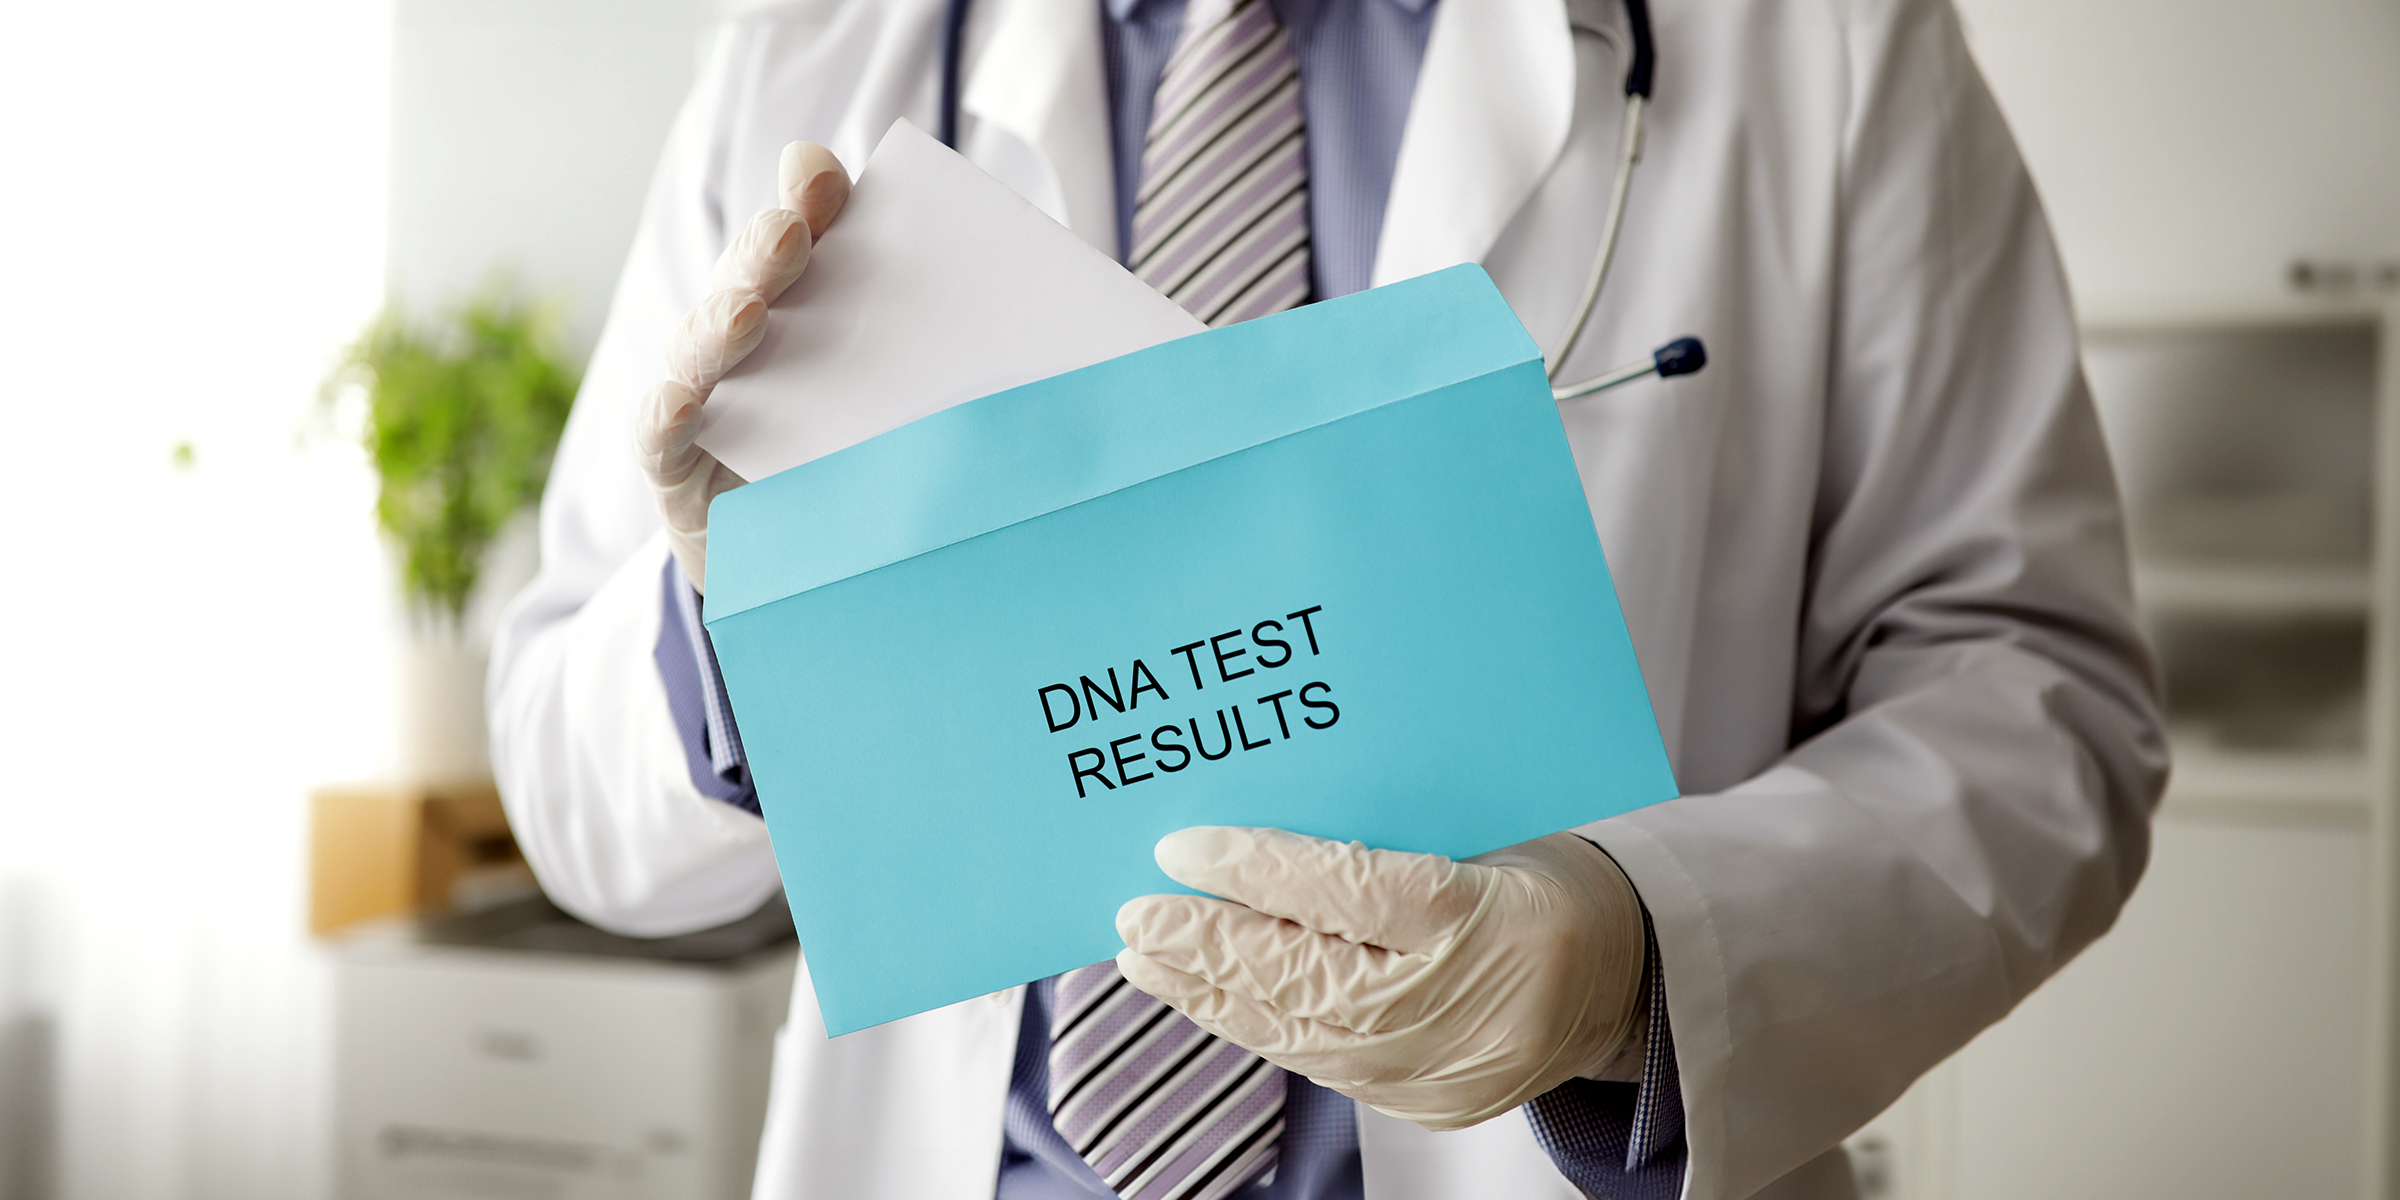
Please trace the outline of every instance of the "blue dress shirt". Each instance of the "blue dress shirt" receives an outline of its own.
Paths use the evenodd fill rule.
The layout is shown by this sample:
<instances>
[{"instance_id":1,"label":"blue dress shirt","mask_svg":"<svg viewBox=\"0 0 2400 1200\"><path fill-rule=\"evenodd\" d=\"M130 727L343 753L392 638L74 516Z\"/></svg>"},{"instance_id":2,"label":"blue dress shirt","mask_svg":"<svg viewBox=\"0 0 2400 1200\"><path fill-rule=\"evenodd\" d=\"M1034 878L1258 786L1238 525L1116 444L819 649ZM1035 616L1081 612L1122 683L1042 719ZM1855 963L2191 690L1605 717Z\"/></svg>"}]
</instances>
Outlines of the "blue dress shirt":
<instances>
[{"instance_id":1,"label":"blue dress shirt","mask_svg":"<svg viewBox=\"0 0 2400 1200\"><path fill-rule=\"evenodd\" d=\"M1308 143L1313 300L1348 294L1369 282L1402 134L1433 17L1435 0L1268 0L1290 32L1299 63ZM1588 1194L1608 1200L1673 1200L1684 1174L1683 1114L1655 938L1647 951L1643 994L1649 1017L1640 1084L1572 1080L1526 1105L1537 1140L1567 1178ZM703 794L757 814L759 806L701 614L701 599L672 558L662 580L667 615L654 654L695 784ZM1111 1200L1112 1194L1056 1131L1047 1114L1049 1019L1055 979L1029 985L1006 1109L996 1200ZM1152 95L1180 29L1185 0L1102 0L1102 23L1115 155L1119 245L1128 246ZM1291 1075L1279 1163L1273 1175L1243 1190L1239 1200L1360 1200L1363 1190L1354 1107L1346 1098Z\"/></svg>"}]
</instances>

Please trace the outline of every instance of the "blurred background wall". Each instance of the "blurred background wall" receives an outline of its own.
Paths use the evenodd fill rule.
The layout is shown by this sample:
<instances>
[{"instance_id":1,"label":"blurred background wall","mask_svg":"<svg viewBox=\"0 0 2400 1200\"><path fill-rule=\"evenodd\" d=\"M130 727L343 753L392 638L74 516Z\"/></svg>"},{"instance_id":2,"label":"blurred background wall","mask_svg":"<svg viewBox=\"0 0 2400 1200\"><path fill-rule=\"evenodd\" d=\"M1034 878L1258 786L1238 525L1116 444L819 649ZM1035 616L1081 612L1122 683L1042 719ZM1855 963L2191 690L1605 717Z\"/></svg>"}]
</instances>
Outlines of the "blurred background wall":
<instances>
[{"instance_id":1,"label":"blurred background wall","mask_svg":"<svg viewBox=\"0 0 2400 1200\"><path fill-rule=\"evenodd\" d=\"M2088 316L2266 307L2283 302L2286 266L2293 257L2391 259L2400 255L2400 8L2386 0L2294 0L2265 6L2219 0L1958 0L1975 53L2001 102L2044 195L2080 303Z\"/></svg>"},{"instance_id":2,"label":"blurred background wall","mask_svg":"<svg viewBox=\"0 0 2400 1200\"><path fill-rule=\"evenodd\" d=\"M403 296L436 302L472 290L497 269L567 301L571 346L584 355L596 337L659 150L720 18L749 4L736 0L394 0L392 29L389 282Z\"/></svg>"},{"instance_id":3,"label":"blurred background wall","mask_svg":"<svg viewBox=\"0 0 2400 1200\"><path fill-rule=\"evenodd\" d=\"M0 501L21 532L0 604L11 639L0 716L0 1200L326 1196L324 969L304 934L305 804L311 786L392 771L402 624L370 517L373 476L314 400L335 353L391 290L416 306L450 302L499 267L566 306L578 351L595 337L658 144L723 0L229 0L203 5L137 0L108 6L24 5L1 40L0 332L12 390ZM2264 1181L2111 1174L2109 1195L2336 1194L2356 1182L2355 1127L2331 1130L2320 1114L2354 1112L2362 1045L2367 848L2358 823L2255 831L2169 815L2152 880L2113 939L1930 1087L1908 1119L1986 1132L1939 1142L1935 1174L1982 1181L1975 1195L2041 1195L2204 1135L2256 1139ZM1964 0L1973 43L2044 187L2081 304L2104 316L2287 306L2287 263L2400 258L2400 9L2386 0ZM2094 1035L2154 1025L2182 999L2141 989L2214 974L2241 987L2188 1032L2220 1041L2159 1041L2134 1066L2190 1068L2029 1117ZM2261 1124L2244 1108L2203 1129L2158 1115L2208 1110L2207 1089L2258 1074L2270 1020L2306 1026L2302 1074L2276 1083L2311 1105ZM2272 1186L2277 1166L2316 1163L2297 1189ZM2305 974L2305 992L2272 986L2285 968Z\"/></svg>"},{"instance_id":4,"label":"blurred background wall","mask_svg":"<svg viewBox=\"0 0 2400 1200\"><path fill-rule=\"evenodd\" d=\"M0 351L7 387L0 503L12 526L0 604L0 764L0 1022L37 1034L12 1046L48 1064L1 1073L0 1185L75 1197L318 1196L321 1010L302 930L303 796L315 781L377 770L387 753L390 579L369 523L370 481L355 449L303 438L328 357L375 309L383 284L389 12L377 5L285 0L11 5L0 50Z\"/></svg>"}]
</instances>

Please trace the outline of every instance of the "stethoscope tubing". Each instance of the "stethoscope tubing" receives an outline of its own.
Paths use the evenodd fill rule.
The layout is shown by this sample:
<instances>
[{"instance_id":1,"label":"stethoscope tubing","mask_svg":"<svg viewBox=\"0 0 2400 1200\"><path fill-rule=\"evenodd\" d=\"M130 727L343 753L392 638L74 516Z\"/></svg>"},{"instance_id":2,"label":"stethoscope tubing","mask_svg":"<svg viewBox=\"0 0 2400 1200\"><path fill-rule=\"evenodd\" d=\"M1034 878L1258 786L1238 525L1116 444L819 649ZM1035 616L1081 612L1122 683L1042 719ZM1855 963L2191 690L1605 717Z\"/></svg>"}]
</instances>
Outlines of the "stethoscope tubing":
<instances>
[{"instance_id":1,"label":"stethoscope tubing","mask_svg":"<svg viewBox=\"0 0 2400 1200\"><path fill-rule=\"evenodd\" d=\"M1555 384L1568 352L1584 330L1609 273L1621 229L1633 171L1641 155L1647 97L1629 90L1626 96L1626 106L1619 153L1600 241L1584 290L1564 332L1550 352L1547 376ZM1579 383L1577 395L1598 388L1584 388Z\"/></svg>"}]
</instances>

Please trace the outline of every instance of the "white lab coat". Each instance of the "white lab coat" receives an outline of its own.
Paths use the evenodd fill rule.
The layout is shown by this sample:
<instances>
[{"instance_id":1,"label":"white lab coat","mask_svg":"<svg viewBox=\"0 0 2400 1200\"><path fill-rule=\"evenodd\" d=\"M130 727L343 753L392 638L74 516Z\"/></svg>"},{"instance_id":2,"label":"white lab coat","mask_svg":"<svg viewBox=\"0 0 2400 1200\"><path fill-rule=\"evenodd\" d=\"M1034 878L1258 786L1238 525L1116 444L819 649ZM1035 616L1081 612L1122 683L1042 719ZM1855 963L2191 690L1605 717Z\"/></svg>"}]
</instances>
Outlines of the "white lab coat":
<instances>
[{"instance_id":1,"label":"white lab coat","mask_svg":"<svg viewBox=\"0 0 2400 1200\"><path fill-rule=\"evenodd\" d=\"M2132 628L2118 502L2081 376L2068 301L2039 203L1945 0L1654 0L1660 60L1651 134L1611 284L1563 378L1581 378L1685 332L1708 340L1706 372L1569 402L1561 410L1684 798L1587 828L1638 885L1660 940L1688 1128L1688 1197L1850 1194L1837 1143L2107 929L2141 870L2166 762L2143 651ZM632 402L659 373L664 332L695 302L726 235L772 199L778 148L792 138L821 140L855 168L895 116L935 126L940 0L808 0L739 19L676 126L543 507L543 571L508 615L490 678L494 760L518 838L553 898L599 925L642 934L691 929L742 915L778 886L762 824L693 790L652 660L666 551L627 443ZM1619 134L1622 20L1616 0L1443 0L1406 130L1375 270L1379 283L1470 260L1484 264L1537 340L1556 338L1588 269ZM804 980L779 1046L758 1196L986 1200L993 1189L1021 988L828 1042ZM1115 242L1108 128L1095 0L980 0L967 45L962 147L975 161L1104 250ZM1361 1108L1362 1155L1373 1200L1572 1197L1517 1115L1440 1136Z\"/></svg>"}]
</instances>

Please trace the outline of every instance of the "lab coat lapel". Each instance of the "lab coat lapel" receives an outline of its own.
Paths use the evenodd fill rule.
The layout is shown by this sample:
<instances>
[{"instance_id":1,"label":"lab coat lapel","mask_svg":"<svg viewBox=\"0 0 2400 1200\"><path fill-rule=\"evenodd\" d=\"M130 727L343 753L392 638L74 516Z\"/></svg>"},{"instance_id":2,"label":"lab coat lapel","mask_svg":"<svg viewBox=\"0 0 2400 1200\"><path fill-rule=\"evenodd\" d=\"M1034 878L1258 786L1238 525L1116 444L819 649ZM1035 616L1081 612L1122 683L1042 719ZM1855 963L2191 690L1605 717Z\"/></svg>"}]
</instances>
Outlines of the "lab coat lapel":
<instances>
[{"instance_id":1,"label":"lab coat lapel","mask_svg":"<svg viewBox=\"0 0 2400 1200\"><path fill-rule=\"evenodd\" d=\"M796 979L789 1018L777 1038L769 1102L752 1195L759 1200L824 1200L889 1197L910 1200L991 1200L1003 1148L1005 1113L1026 989L1016 988L828 1039L804 960Z\"/></svg>"},{"instance_id":2,"label":"lab coat lapel","mask_svg":"<svg viewBox=\"0 0 2400 1200\"><path fill-rule=\"evenodd\" d=\"M1104 253L1116 255L1116 216L1113 159L1099 13L1094 0L996 0L974 6L962 96L962 152ZM989 137L995 129L1007 137Z\"/></svg>"},{"instance_id":3,"label":"lab coat lapel","mask_svg":"<svg viewBox=\"0 0 2400 1200\"><path fill-rule=\"evenodd\" d=\"M1559 156L1571 124L1575 78L1571 35L1564 0L1492 0L1471 4L1453 0L1437 10L1398 158L1372 279L1376 286L1461 263L1480 261Z\"/></svg>"}]
</instances>

